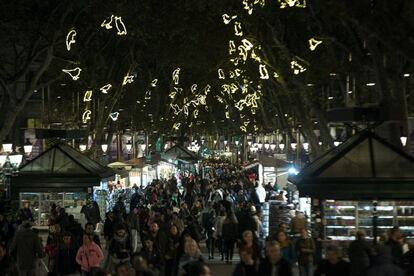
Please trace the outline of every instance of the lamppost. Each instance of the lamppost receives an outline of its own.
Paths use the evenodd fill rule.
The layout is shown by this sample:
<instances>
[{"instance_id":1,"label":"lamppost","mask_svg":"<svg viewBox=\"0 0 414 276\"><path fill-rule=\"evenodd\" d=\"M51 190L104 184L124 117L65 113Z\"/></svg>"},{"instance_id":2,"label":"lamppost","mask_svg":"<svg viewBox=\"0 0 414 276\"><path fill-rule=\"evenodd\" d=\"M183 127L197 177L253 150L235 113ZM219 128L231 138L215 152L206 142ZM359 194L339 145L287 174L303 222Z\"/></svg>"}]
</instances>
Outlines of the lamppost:
<instances>
[{"instance_id":1,"label":"lamppost","mask_svg":"<svg viewBox=\"0 0 414 276\"><path fill-rule=\"evenodd\" d=\"M12 155L13 149L13 144L10 142L4 142L3 145L3 151L5 154L0 155L0 173L1 179L5 186L6 194L6 198L11 199L11 184L10 186L12 176L18 174L18 169L23 159L23 155L17 153ZM26 154L28 155L31 153L32 147L29 145L25 145L24 148Z\"/></svg>"}]
</instances>

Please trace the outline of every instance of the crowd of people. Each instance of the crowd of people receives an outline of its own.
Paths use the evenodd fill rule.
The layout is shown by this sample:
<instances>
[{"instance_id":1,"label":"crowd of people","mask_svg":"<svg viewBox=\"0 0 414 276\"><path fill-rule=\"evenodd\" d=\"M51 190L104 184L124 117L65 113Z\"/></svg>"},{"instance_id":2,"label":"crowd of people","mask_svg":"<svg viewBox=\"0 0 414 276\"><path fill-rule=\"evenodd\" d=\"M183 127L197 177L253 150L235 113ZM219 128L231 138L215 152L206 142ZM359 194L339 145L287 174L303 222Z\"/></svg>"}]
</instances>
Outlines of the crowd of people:
<instances>
[{"instance_id":1,"label":"crowd of people","mask_svg":"<svg viewBox=\"0 0 414 276\"><path fill-rule=\"evenodd\" d=\"M97 205L91 200L82 210L88 222L82 226L62 208L52 205L48 239L43 243L36 228L32 228L30 208L22 208L14 219L0 215L0 275L11 275L30 276L35 275L39 261L46 267L50 275L114 275L120 276L137 275L164 275L168 276L183 275L199 276L212 274L208 265L212 261L232 265L234 276L253 276L257 275L286 276L294 275L296 271L302 276L383 275L414 275L414 250L404 251L401 231L397 228L392 229L388 238L374 245L367 241L363 231L359 231L346 253L349 258L343 258L345 251L335 246L328 246L322 259L320 252L321 243L318 236L312 236L306 218L298 212L289 224L281 223L277 232L265 237L261 208L264 201L273 196L282 200L287 200L276 185L259 186L246 175L227 165L211 164L206 178L190 175L181 179L183 189L181 193L175 178L164 181L155 181L146 187L136 187L127 211L124 200L121 196L112 210L102 220ZM204 244L207 252L201 253ZM238 252L239 258L234 258Z\"/></svg>"}]
</instances>

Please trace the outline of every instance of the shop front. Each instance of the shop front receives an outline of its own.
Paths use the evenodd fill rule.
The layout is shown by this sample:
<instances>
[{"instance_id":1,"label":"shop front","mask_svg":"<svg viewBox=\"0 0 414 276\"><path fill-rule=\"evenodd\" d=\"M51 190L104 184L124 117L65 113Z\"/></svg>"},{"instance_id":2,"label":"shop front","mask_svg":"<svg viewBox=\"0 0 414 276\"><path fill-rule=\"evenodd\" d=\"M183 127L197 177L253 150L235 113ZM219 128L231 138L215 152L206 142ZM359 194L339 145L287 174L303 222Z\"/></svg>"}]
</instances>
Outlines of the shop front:
<instances>
[{"instance_id":1,"label":"shop front","mask_svg":"<svg viewBox=\"0 0 414 276\"><path fill-rule=\"evenodd\" d=\"M108 179L114 176L114 172L110 169L103 166L64 143L58 143L48 149L32 160L20 167L18 176L12 178L11 182L12 198L17 201L20 208L27 207L31 208L35 226L48 226L51 208L54 205L64 208L67 213L72 215L78 220L82 219L81 210L87 200L92 198L93 186L98 186L103 179Z\"/></svg>"}]
</instances>

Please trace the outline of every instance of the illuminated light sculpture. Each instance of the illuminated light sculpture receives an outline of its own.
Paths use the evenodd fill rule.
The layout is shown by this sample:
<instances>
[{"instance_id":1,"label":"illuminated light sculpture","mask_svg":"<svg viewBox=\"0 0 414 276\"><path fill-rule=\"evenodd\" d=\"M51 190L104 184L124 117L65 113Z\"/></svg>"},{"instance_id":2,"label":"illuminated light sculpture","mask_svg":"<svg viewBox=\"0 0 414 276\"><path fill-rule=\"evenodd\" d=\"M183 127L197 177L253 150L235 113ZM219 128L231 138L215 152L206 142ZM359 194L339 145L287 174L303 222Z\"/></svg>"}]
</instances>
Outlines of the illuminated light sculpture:
<instances>
[{"instance_id":1,"label":"illuminated light sculpture","mask_svg":"<svg viewBox=\"0 0 414 276\"><path fill-rule=\"evenodd\" d=\"M242 71L241 69L237 68L236 68L234 72L237 77L239 77L241 75Z\"/></svg>"},{"instance_id":2,"label":"illuminated light sculpture","mask_svg":"<svg viewBox=\"0 0 414 276\"><path fill-rule=\"evenodd\" d=\"M156 87L157 85L158 79L154 79L151 83L152 88L153 87Z\"/></svg>"},{"instance_id":3,"label":"illuminated light sculpture","mask_svg":"<svg viewBox=\"0 0 414 276\"><path fill-rule=\"evenodd\" d=\"M183 112L187 117L189 113L188 105L184 105L183 108Z\"/></svg>"},{"instance_id":4,"label":"illuminated light sculpture","mask_svg":"<svg viewBox=\"0 0 414 276\"><path fill-rule=\"evenodd\" d=\"M101 27L103 27L107 29L112 29L113 26L112 25L114 19L114 15L112 15L106 19L101 23Z\"/></svg>"},{"instance_id":5,"label":"illuminated light sculpture","mask_svg":"<svg viewBox=\"0 0 414 276\"><path fill-rule=\"evenodd\" d=\"M204 92L206 96L210 91L211 89L211 87L208 83L204 89Z\"/></svg>"},{"instance_id":6,"label":"illuminated light sculpture","mask_svg":"<svg viewBox=\"0 0 414 276\"><path fill-rule=\"evenodd\" d=\"M310 40L309 38L309 46L311 51L314 51L318 45L322 43L324 41L320 40L316 40L315 38L311 38Z\"/></svg>"},{"instance_id":7,"label":"illuminated light sculpture","mask_svg":"<svg viewBox=\"0 0 414 276\"><path fill-rule=\"evenodd\" d=\"M182 123L176 123L173 125L173 129L178 130L180 128L181 124Z\"/></svg>"},{"instance_id":8,"label":"illuminated light sculpture","mask_svg":"<svg viewBox=\"0 0 414 276\"><path fill-rule=\"evenodd\" d=\"M303 72L307 70L305 67L298 63L298 61L294 60L292 60L291 63L291 69L292 69L294 74L298 75L298 74Z\"/></svg>"},{"instance_id":9,"label":"illuminated light sculpture","mask_svg":"<svg viewBox=\"0 0 414 276\"><path fill-rule=\"evenodd\" d=\"M179 108L178 104L170 104L170 106L173 110L175 115L178 115L181 111L180 106Z\"/></svg>"},{"instance_id":10,"label":"illuminated light sculpture","mask_svg":"<svg viewBox=\"0 0 414 276\"><path fill-rule=\"evenodd\" d=\"M237 58L230 59L230 63L231 62L236 66L237 66L240 60L241 59L237 57Z\"/></svg>"},{"instance_id":11,"label":"illuminated light sculpture","mask_svg":"<svg viewBox=\"0 0 414 276\"><path fill-rule=\"evenodd\" d=\"M100 88L100 90L103 94L107 94L108 92L112 87L112 86L111 84L107 84L105 85Z\"/></svg>"},{"instance_id":12,"label":"illuminated light sculpture","mask_svg":"<svg viewBox=\"0 0 414 276\"><path fill-rule=\"evenodd\" d=\"M246 11L247 9L248 14L251 15L253 11L253 4L248 2L250 1L248 0L244 0L242 1L243 5L243 7Z\"/></svg>"},{"instance_id":13,"label":"illuminated light sculpture","mask_svg":"<svg viewBox=\"0 0 414 276\"><path fill-rule=\"evenodd\" d=\"M261 58L256 54L254 50L252 50L251 54L251 58L254 60L258 62L261 62Z\"/></svg>"},{"instance_id":14,"label":"illuminated light sculpture","mask_svg":"<svg viewBox=\"0 0 414 276\"><path fill-rule=\"evenodd\" d=\"M274 72L273 75L273 77L277 79L278 77L279 79L279 74L276 72Z\"/></svg>"},{"instance_id":15,"label":"illuminated light sculpture","mask_svg":"<svg viewBox=\"0 0 414 276\"><path fill-rule=\"evenodd\" d=\"M234 31L236 36L243 36L243 34L242 27L240 22L235 22L234 25Z\"/></svg>"},{"instance_id":16,"label":"illuminated light sculpture","mask_svg":"<svg viewBox=\"0 0 414 276\"><path fill-rule=\"evenodd\" d=\"M244 126L240 126L240 130L244 132L247 132L247 128Z\"/></svg>"},{"instance_id":17,"label":"illuminated light sculpture","mask_svg":"<svg viewBox=\"0 0 414 276\"><path fill-rule=\"evenodd\" d=\"M281 9L285 8L294 7L302 8L306 8L306 0L279 0L280 6Z\"/></svg>"},{"instance_id":18,"label":"illuminated light sculpture","mask_svg":"<svg viewBox=\"0 0 414 276\"><path fill-rule=\"evenodd\" d=\"M193 117L196 119L198 117L199 111L200 110L196 109L193 111Z\"/></svg>"},{"instance_id":19,"label":"illuminated light sculpture","mask_svg":"<svg viewBox=\"0 0 414 276\"><path fill-rule=\"evenodd\" d=\"M248 56L248 50L245 46L241 45L238 47L239 51L239 56L241 56L242 60L245 61L247 60Z\"/></svg>"},{"instance_id":20,"label":"illuminated light sculpture","mask_svg":"<svg viewBox=\"0 0 414 276\"><path fill-rule=\"evenodd\" d=\"M263 7L265 6L265 0L255 0L254 2L255 6L257 4Z\"/></svg>"},{"instance_id":21,"label":"illuminated light sculpture","mask_svg":"<svg viewBox=\"0 0 414 276\"><path fill-rule=\"evenodd\" d=\"M116 16L114 17L115 21L115 24L118 32L116 33L119 35L126 35L127 33L127 32L124 22L123 22L121 17Z\"/></svg>"},{"instance_id":22,"label":"illuminated light sculpture","mask_svg":"<svg viewBox=\"0 0 414 276\"><path fill-rule=\"evenodd\" d=\"M236 52L236 48L235 43L233 40L230 40L229 43L229 55L231 55Z\"/></svg>"},{"instance_id":23,"label":"illuminated light sculpture","mask_svg":"<svg viewBox=\"0 0 414 276\"><path fill-rule=\"evenodd\" d=\"M114 113L110 113L109 116L112 120L113 121L117 121L120 113L118 112L112 112Z\"/></svg>"},{"instance_id":24,"label":"illuminated light sculpture","mask_svg":"<svg viewBox=\"0 0 414 276\"><path fill-rule=\"evenodd\" d=\"M251 50L254 46L248 39L244 38L242 41L243 45L247 50Z\"/></svg>"},{"instance_id":25,"label":"illuminated light sculpture","mask_svg":"<svg viewBox=\"0 0 414 276\"><path fill-rule=\"evenodd\" d=\"M126 86L124 85L129 84L133 82L134 82L134 76L132 75L127 74L124 78L123 81L122 86Z\"/></svg>"},{"instance_id":26,"label":"illuminated light sculpture","mask_svg":"<svg viewBox=\"0 0 414 276\"><path fill-rule=\"evenodd\" d=\"M238 90L238 86L234 83L233 82L230 86L231 93L233 94Z\"/></svg>"},{"instance_id":27,"label":"illuminated light sculpture","mask_svg":"<svg viewBox=\"0 0 414 276\"><path fill-rule=\"evenodd\" d=\"M224 103L224 101L221 97L216 95L216 99L221 103Z\"/></svg>"},{"instance_id":28,"label":"illuminated light sculpture","mask_svg":"<svg viewBox=\"0 0 414 276\"><path fill-rule=\"evenodd\" d=\"M225 112L225 116L228 120L230 118L230 114L229 111L227 111Z\"/></svg>"},{"instance_id":29,"label":"illuminated light sculpture","mask_svg":"<svg viewBox=\"0 0 414 276\"><path fill-rule=\"evenodd\" d=\"M82 122L85 124L92 118L90 117L92 112L90 111L92 110L85 110L83 114L82 115Z\"/></svg>"},{"instance_id":30,"label":"illuminated light sculpture","mask_svg":"<svg viewBox=\"0 0 414 276\"><path fill-rule=\"evenodd\" d=\"M235 77L235 73L233 71L229 71L229 77L230 79L234 79Z\"/></svg>"},{"instance_id":31,"label":"illuminated light sculpture","mask_svg":"<svg viewBox=\"0 0 414 276\"><path fill-rule=\"evenodd\" d=\"M151 90L147 90L145 94L144 99L147 100L151 99Z\"/></svg>"},{"instance_id":32,"label":"illuminated light sculpture","mask_svg":"<svg viewBox=\"0 0 414 276\"><path fill-rule=\"evenodd\" d=\"M221 69L218 69L218 73L219 79L225 79L225 75L223 69L219 68Z\"/></svg>"},{"instance_id":33,"label":"illuminated light sculpture","mask_svg":"<svg viewBox=\"0 0 414 276\"><path fill-rule=\"evenodd\" d=\"M171 91L169 95L170 98L173 99L174 99L177 93L176 91Z\"/></svg>"},{"instance_id":34,"label":"illuminated light sculpture","mask_svg":"<svg viewBox=\"0 0 414 276\"><path fill-rule=\"evenodd\" d=\"M199 103L202 105L206 105L206 95L199 95L198 98Z\"/></svg>"},{"instance_id":35,"label":"illuminated light sculpture","mask_svg":"<svg viewBox=\"0 0 414 276\"><path fill-rule=\"evenodd\" d=\"M71 45L75 43L76 42L75 38L77 34L77 32L73 29L69 31L66 37L66 43L67 51L70 51L71 49Z\"/></svg>"},{"instance_id":36,"label":"illuminated light sculpture","mask_svg":"<svg viewBox=\"0 0 414 276\"><path fill-rule=\"evenodd\" d=\"M266 65L262 64L260 64L259 67L260 78L263 79L269 79L269 75L268 71L266 67Z\"/></svg>"},{"instance_id":37,"label":"illuminated light sculpture","mask_svg":"<svg viewBox=\"0 0 414 276\"><path fill-rule=\"evenodd\" d=\"M178 85L179 84L179 80L180 68L177 68L173 71L172 75L172 79L175 85Z\"/></svg>"},{"instance_id":38,"label":"illuminated light sculpture","mask_svg":"<svg viewBox=\"0 0 414 276\"><path fill-rule=\"evenodd\" d=\"M226 25L230 23L232 20L237 18L237 15L235 15L231 16L227 14L223 14L222 16L224 24L226 24Z\"/></svg>"},{"instance_id":39,"label":"illuminated light sculpture","mask_svg":"<svg viewBox=\"0 0 414 276\"><path fill-rule=\"evenodd\" d=\"M79 79L80 74L82 70L81 68L77 67L73 69L62 69L63 72L69 74L72 79L76 81L77 80Z\"/></svg>"},{"instance_id":40,"label":"illuminated light sculpture","mask_svg":"<svg viewBox=\"0 0 414 276\"><path fill-rule=\"evenodd\" d=\"M85 91L85 92L83 100L85 102L90 102L92 99L93 92L92 90L89 90Z\"/></svg>"},{"instance_id":41,"label":"illuminated light sculpture","mask_svg":"<svg viewBox=\"0 0 414 276\"><path fill-rule=\"evenodd\" d=\"M194 85L191 85L190 89L192 93L192 94L196 94L195 93L197 89L197 84L192 84Z\"/></svg>"}]
</instances>

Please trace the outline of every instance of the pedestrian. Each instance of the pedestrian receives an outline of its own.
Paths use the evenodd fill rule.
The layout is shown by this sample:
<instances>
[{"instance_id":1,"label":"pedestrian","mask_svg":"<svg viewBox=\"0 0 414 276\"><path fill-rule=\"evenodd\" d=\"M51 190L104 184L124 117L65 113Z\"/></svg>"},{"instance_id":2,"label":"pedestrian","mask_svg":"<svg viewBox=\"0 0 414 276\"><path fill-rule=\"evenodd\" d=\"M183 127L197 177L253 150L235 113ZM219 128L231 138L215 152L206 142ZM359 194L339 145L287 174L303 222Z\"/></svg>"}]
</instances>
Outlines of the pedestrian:
<instances>
[{"instance_id":1,"label":"pedestrian","mask_svg":"<svg viewBox=\"0 0 414 276\"><path fill-rule=\"evenodd\" d=\"M83 245L79 249L76 256L76 262L81 266L82 276L92 276L94 271L99 268L100 264L104 257L103 253L99 246L93 242L93 237L85 233L83 236Z\"/></svg>"},{"instance_id":2,"label":"pedestrian","mask_svg":"<svg viewBox=\"0 0 414 276\"><path fill-rule=\"evenodd\" d=\"M16 265L12 259L7 253L7 248L5 243L1 242L0 243L0 275L5 276L14 276L18 275L18 271Z\"/></svg>"},{"instance_id":3,"label":"pedestrian","mask_svg":"<svg viewBox=\"0 0 414 276\"><path fill-rule=\"evenodd\" d=\"M312 276L313 274L314 266L313 268L315 249L316 249L315 244L312 238L308 236L308 233L306 229L302 229L301 232L301 236L298 240L296 244L296 252L298 260L300 276Z\"/></svg>"},{"instance_id":4,"label":"pedestrian","mask_svg":"<svg viewBox=\"0 0 414 276\"><path fill-rule=\"evenodd\" d=\"M76 243L72 238L71 233L65 231L62 236L63 240L58 250L56 258L56 271L58 275L71 275L76 274L79 269L78 265L76 262L76 257L78 249Z\"/></svg>"},{"instance_id":5,"label":"pedestrian","mask_svg":"<svg viewBox=\"0 0 414 276\"><path fill-rule=\"evenodd\" d=\"M388 246L380 246L377 250L377 255L375 259L375 261L372 267L368 269L368 273L364 275L373 276L401 276L406 275L402 269L400 267L393 263L392 252L392 248ZM409 274L407 275L411 275L413 274Z\"/></svg>"},{"instance_id":6,"label":"pedestrian","mask_svg":"<svg viewBox=\"0 0 414 276\"><path fill-rule=\"evenodd\" d=\"M39 238L33 231L31 228L31 222L27 220L23 221L20 227L17 231L10 247L10 251L12 256L16 256L18 271L20 276L29 276L34 275L34 271L36 267L36 262L38 257L43 256L42 246L39 239Z\"/></svg>"},{"instance_id":7,"label":"pedestrian","mask_svg":"<svg viewBox=\"0 0 414 276\"><path fill-rule=\"evenodd\" d=\"M178 228L174 225L171 225L168 237L168 242L165 259L166 263L165 264L165 268L166 266L165 272L166 276L171 276L175 275L177 270L178 254L178 250L180 243L180 236L178 232Z\"/></svg>"},{"instance_id":8,"label":"pedestrian","mask_svg":"<svg viewBox=\"0 0 414 276\"><path fill-rule=\"evenodd\" d=\"M238 238L238 223L237 219L234 214L231 211L227 213L226 217L223 222L222 233L222 235L224 242L226 264L232 263L234 247L236 242Z\"/></svg>"},{"instance_id":9,"label":"pedestrian","mask_svg":"<svg viewBox=\"0 0 414 276\"><path fill-rule=\"evenodd\" d=\"M350 261L350 276L359 276L366 275L367 271L370 266L370 260L373 256L372 248L366 240L366 234L364 230L359 230L356 234L356 238L350 245L348 250L348 254Z\"/></svg>"},{"instance_id":10,"label":"pedestrian","mask_svg":"<svg viewBox=\"0 0 414 276\"><path fill-rule=\"evenodd\" d=\"M388 242L387 240L386 245L391 248L391 254L393 262L393 263L400 266L402 261L403 253L403 248L401 242L400 242L403 236L400 229L397 227L395 227L390 230Z\"/></svg>"},{"instance_id":11,"label":"pedestrian","mask_svg":"<svg viewBox=\"0 0 414 276\"><path fill-rule=\"evenodd\" d=\"M266 248L266 258L261 261L259 267L259 271L258 275L263 275L263 276L267 275L274 276L274 275L281 276L292 276L292 271L290 266L288 262L283 259L281 253L280 246L277 241L268 241Z\"/></svg>"},{"instance_id":12,"label":"pedestrian","mask_svg":"<svg viewBox=\"0 0 414 276\"><path fill-rule=\"evenodd\" d=\"M200 250L196 241L192 239L190 239L185 242L184 247L184 255L180 258L179 263L179 271L178 275L192 275L190 274L189 273L189 267L192 262L194 262L199 261L204 263L204 260L201 254Z\"/></svg>"},{"instance_id":13,"label":"pedestrian","mask_svg":"<svg viewBox=\"0 0 414 276\"><path fill-rule=\"evenodd\" d=\"M318 265L315 271L314 275L317 276L349 276L349 263L341 259L339 255L338 248L334 246L329 246L326 251L326 259L321 261Z\"/></svg>"},{"instance_id":14,"label":"pedestrian","mask_svg":"<svg viewBox=\"0 0 414 276\"><path fill-rule=\"evenodd\" d=\"M93 241L100 247L101 247L100 238L95 232L95 228L93 224L94 223L88 222L85 226L85 232L93 237Z\"/></svg>"},{"instance_id":15,"label":"pedestrian","mask_svg":"<svg viewBox=\"0 0 414 276\"><path fill-rule=\"evenodd\" d=\"M253 252L251 247L241 246L239 250L240 261L235 268L232 274L232 276L257 276L258 274L258 261L253 258Z\"/></svg>"},{"instance_id":16,"label":"pedestrian","mask_svg":"<svg viewBox=\"0 0 414 276\"><path fill-rule=\"evenodd\" d=\"M132 248L129 236L123 224L117 226L113 239L110 242L108 249L108 255L110 259L109 261L108 270L113 271L116 265L120 263L130 263L130 257L132 253Z\"/></svg>"},{"instance_id":17,"label":"pedestrian","mask_svg":"<svg viewBox=\"0 0 414 276\"><path fill-rule=\"evenodd\" d=\"M285 232L281 231L276 234L277 239L276 241L278 242L281 250L282 256L282 258L288 262L291 266L296 262L295 249L292 243L288 238Z\"/></svg>"}]
</instances>

